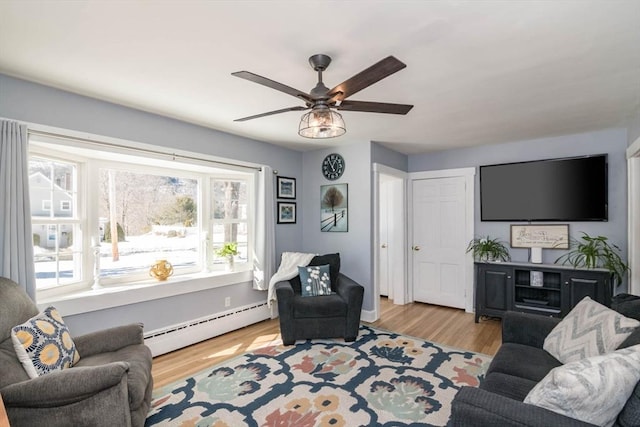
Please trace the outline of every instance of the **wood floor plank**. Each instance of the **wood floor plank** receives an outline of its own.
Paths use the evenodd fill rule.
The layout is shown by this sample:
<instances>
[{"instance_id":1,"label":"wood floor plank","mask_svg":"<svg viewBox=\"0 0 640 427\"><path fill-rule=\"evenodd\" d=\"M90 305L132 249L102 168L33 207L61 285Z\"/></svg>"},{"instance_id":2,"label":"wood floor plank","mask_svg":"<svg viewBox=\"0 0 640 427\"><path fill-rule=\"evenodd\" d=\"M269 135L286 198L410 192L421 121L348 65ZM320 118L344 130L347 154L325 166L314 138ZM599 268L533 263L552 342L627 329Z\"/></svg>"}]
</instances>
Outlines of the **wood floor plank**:
<instances>
[{"instance_id":1,"label":"wood floor plank","mask_svg":"<svg viewBox=\"0 0 640 427\"><path fill-rule=\"evenodd\" d=\"M444 345L486 354L494 355L501 343L501 325L499 320L484 320L476 325L473 315L458 309L419 303L396 305L386 298L381 298L380 319L373 323L362 323L379 328L420 338ZM278 319L261 322L154 358L152 370L154 381L154 388L159 388L185 377L196 373L207 367L220 363L228 359L265 346L282 344Z\"/></svg>"}]
</instances>

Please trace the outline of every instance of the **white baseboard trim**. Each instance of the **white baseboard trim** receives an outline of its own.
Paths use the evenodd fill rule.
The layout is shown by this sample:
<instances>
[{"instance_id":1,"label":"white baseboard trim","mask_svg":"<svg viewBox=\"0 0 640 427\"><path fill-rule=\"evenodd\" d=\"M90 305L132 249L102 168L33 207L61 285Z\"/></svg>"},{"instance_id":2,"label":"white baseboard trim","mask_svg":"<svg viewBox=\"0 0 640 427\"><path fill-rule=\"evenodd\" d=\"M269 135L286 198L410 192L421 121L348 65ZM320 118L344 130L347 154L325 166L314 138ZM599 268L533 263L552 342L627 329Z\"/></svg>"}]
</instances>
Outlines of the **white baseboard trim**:
<instances>
[{"instance_id":1,"label":"white baseboard trim","mask_svg":"<svg viewBox=\"0 0 640 427\"><path fill-rule=\"evenodd\" d=\"M243 306L167 327L144 333L145 343L151 350L153 357L185 347L264 320L270 319L270 312L266 302L262 302Z\"/></svg>"},{"instance_id":2,"label":"white baseboard trim","mask_svg":"<svg viewBox=\"0 0 640 427\"><path fill-rule=\"evenodd\" d=\"M375 311L373 310L362 310L361 313L361 319L362 321L371 323L377 320L375 317Z\"/></svg>"}]
</instances>

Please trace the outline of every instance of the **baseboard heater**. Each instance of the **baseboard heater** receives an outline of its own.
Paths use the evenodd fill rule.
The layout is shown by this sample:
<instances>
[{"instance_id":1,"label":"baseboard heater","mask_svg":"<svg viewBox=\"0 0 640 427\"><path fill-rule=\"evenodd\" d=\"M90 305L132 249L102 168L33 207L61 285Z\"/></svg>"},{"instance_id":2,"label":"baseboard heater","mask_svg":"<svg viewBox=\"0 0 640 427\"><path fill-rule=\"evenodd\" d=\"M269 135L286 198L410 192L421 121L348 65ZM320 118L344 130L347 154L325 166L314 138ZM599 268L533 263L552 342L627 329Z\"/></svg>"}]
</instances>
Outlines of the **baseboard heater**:
<instances>
[{"instance_id":1,"label":"baseboard heater","mask_svg":"<svg viewBox=\"0 0 640 427\"><path fill-rule=\"evenodd\" d=\"M270 318L270 310L265 302L255 304L251 304L197 319L148 332L144 334L145 343L151 350L153 357L167 353L202 341Z\"/></svg>"}]
</instances>

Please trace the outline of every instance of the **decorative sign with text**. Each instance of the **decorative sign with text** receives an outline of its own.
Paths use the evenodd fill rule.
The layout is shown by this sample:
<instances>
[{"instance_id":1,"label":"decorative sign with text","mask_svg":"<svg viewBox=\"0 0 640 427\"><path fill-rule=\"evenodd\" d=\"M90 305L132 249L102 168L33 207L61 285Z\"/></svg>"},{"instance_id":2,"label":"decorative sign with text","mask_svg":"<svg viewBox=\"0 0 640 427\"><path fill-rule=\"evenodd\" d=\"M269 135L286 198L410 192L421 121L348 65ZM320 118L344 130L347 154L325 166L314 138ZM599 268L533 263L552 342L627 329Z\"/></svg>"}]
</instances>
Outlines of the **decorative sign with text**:
<instances>
[{"instance_id":1,"label":"decorative sign with text","mask_svg":"<svg viewBox=\"0 0 640 427\"><path fill-rule=\"evenodd\" d=\"M554 225L511 225L511 238L510 245L514 248L535 248L558 249L569 249L569 224L556 224Z\"/></svg>"}]
</instances>

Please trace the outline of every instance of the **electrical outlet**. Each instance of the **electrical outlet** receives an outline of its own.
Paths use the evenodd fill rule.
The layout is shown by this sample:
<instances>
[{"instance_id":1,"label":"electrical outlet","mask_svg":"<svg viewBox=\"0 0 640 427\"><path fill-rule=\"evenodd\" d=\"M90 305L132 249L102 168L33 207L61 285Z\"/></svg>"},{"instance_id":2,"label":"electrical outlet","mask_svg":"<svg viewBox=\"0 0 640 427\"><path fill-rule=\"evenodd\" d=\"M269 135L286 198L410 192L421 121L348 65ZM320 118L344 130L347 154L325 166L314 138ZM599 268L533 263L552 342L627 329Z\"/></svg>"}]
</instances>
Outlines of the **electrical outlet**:
<instances>
[{"instance_id":1,"label":"electrical outlet","mask_svg":"<svg viewBox=\"0 0 640 427\"><path fill-rule=\"evenodd\" d=\"M226 297L224 303L225 303L225 307L229 307L231 304L231 297Z\"/></svg>"}]
</instances>

